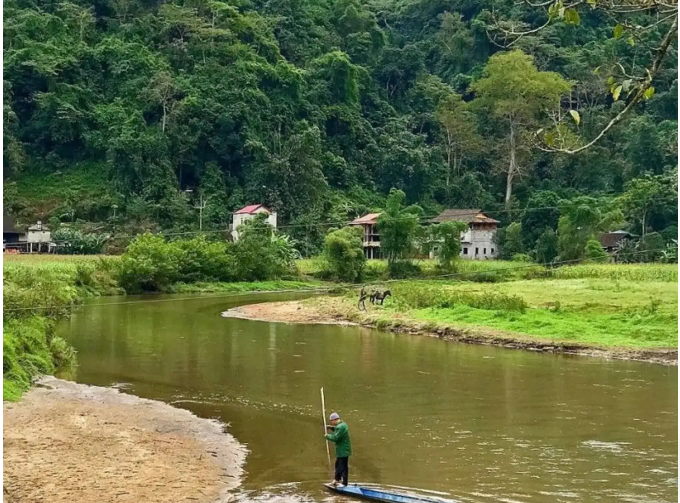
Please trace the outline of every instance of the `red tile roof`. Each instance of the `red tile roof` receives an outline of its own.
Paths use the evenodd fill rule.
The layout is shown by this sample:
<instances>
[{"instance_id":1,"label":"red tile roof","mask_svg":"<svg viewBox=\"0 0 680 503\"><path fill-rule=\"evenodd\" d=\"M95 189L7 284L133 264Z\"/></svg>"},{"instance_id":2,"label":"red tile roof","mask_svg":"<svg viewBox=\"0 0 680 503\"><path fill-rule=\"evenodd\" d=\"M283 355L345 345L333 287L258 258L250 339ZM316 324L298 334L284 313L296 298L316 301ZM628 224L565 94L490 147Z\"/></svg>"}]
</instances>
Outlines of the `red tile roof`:
<instances>
[{"instance_id":1,"label":"red tile roof","mask_svg":"<svg viewBox=\"0 0 680 503\"><path fill-rule=\"evenodd\" d=\"M357 218L350 223L350 225L373 225L377 223L377 220L381 213L371 213Z\"/></svg>"},{"instance_id":2,"label":"red tile roof","mask_svg":"<svg viewBox=\"0 0 680 503\"><path fill-rule=\"evenodd\" d=\"M235 212L235 214L255 214L259 212L262 210L267 213L272 213L268 209L261 204L253 204L255 205L250 205L246 206Z\"/></svg>"}]
</instances>

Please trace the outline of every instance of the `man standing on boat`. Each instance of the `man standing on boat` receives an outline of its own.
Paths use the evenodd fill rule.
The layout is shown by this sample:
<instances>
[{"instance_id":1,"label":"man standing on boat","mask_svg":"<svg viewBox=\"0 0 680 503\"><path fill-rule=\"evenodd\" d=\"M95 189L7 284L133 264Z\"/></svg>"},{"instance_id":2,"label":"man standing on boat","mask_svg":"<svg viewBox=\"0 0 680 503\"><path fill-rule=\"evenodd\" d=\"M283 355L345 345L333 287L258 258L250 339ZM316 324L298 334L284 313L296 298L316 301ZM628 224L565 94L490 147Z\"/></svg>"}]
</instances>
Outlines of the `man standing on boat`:
<instances>
[{"instance_id":1,"label":"man standing on boat","mask_svg":"<svg viewBox=\"0 0 680 503\"><path fill-rule=\"evenodd\" d=\"M335 469L334 481L330 484L336 487L339 483L345 486L348 484L348 472L349 474L348 461L349 457L352 453L350 438L347 424L341 420L339 414L333 412L329 418L332 426L326 427L333 433L326 433L325 438L335 444L335 452L336 456Z\"/></svg>"}]
</instances>

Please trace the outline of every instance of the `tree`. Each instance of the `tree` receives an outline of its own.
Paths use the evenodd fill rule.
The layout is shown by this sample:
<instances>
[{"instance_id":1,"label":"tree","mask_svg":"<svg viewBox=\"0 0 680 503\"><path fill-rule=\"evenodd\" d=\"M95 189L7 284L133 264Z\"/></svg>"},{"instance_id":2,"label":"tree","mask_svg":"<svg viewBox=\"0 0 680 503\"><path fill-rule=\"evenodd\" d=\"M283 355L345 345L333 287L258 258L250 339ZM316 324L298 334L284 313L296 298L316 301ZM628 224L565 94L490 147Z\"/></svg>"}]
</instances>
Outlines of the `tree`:
<instances>
[{"instance_id":1,"label":"tree","mask_svg":"<svg viewBox=\"0 0 680 503\"><path fill-rule=\"evenodd\" d=\"M656 209L664 205L664 200L668 200L669 190L659 177L647 176L646 177L631 180L626 185L626 191L620 198L621 207L623 208L626 215L635 222L640 224L643 240L647 230L649 213Z\"/></svg>"},{"instance_id":2,"label":"tree","mask_svg":"<svg viewBox=\"0 0 680 503\"><path fill-rule=\"evenodd\" d=\"M380 235L382 255L391 263L410 258L415 248L414 240L422 208L415 205L404 207L405 195L403 191L392 188L388 197L385 210L378 218L377 225Z\"/></svg>"},{"instance_id":3,"label":"tree","mask_svg":"<svg viewBox=\"0 0 680 503\"><path fill-rule=\"evenodd\" d=\"M558 239L557 235L553 229L546 228L536 241L534 252L536 262L543 264L549 264L557 257L559 252L558 247Z\"/></svg>"},{"instance_id":4,"label":"tree","mask_svg":"<svg viewBox=\"0 0 680 503\"><path fill-rule=\"evenodd\" d=\"M434 226L433 233L438 243L437 257L443 269L447 270L451 270L455 261L460 257L461 249L461 234L467 230L468 225L462 222L454 221L449 222L444 222Z\"/></svg>"},{"instance_id":5,"label":"tree","mask_svg":"<svg viewBox=\"0 0 680 503\"><path fill-rule=\"evenodd\" d=\"M586 244L584 254L586 259L590 261L597 262L606 262L608 259L608 254L603 248L600 242L596 239L589 239Z\"/></svg>"},{"instance_id":6,"label":"tree","mask_svg":"<svg viewBox=\"0 0 680 503\"><path fill-rule=\"evenodd\" d=\"M506 175L505 205L509 209L514 180L521 172L521 156L526 148L526 132L540 124L541 119L546 117L547 111L559 109L561 97L570 91L570 84L557 73L539 71L534 64L532 57L518 50L507 53L499 53L490 58L483 72L483 77L472 85L472 89L476 94L475 103L480 107L488 110L496 120L500 129L508 131L504 138L508 158L503 169Z\"/></svg>"},{"instance_id":7,"label":"tree","mask_svg":"<svg viewBox=\"0 0 680 503\"><path fill-rule=\"evenodd\" d=\"M561 201L560 206L561 215L558 225L558 239L559 259L563 261L571 261L583 258L588 240L595 237L598 232L608 230L612 227L622 223L623 217L619 210L610 208L607 201L601 201L585 195L574 199Z\"/></svg>"},{"instance_id":8,"label":"tree","mask_svg":"<svg viewBox=\"0 0 680 503\"><path fill-rule=\"evenodd\" d=\"M624 92L629 99L589 142L581 145L572 145L569 136L561 137L564 130L557 120L555 128L545 136L544 150L569 154L575 154L591 148L603 139L606 134L629 114L640 101L650 99L654 94L653 82L659 77L661 67L670 49L677 40L678 18L678 3L658 0L643 2L614 1L608 2L597 0L581 1L565 5L562 0L551 0L535 3L530 0L523 0L531 9L529 15L535 20L540 19L541 24L535 28L514 20L497 20L492 14L493 22L487 31L493 43L504 48L509 48L524 38L540 34L553 22L562 21L566 24L576 26L580 24L581 14L591 16L595 19L603 17L610 19L616 24L611 31L613 40L625 40L629 46L642 45L648 65L636 75L632 75L619 60L613 65L607 80L613 101L617 102ZM569 113L578 126L580 122L580 114L572 109ZM635 72L637 57L632 62L630 72ZM536 9L542 9L543 13L537 15ZM593 72L598 72L601 67L596 67Z\"/></svg>"},{"instance_id":9,"label":"tree","mask_svg":"<svg viewBox=\"0 0 680 503\"><path fill-rule=\"evenodd\" d=\"M460 177L463 160L466 155L478 151L481 147L481 140L476 131L476 119L458 93L453 93L443 99L437 108L436 116L444 132L444 144L447 161L447 168L445 179L445 187L449 188L452 177Z\"/></svg>"},{"instance_id":10,"label":"tree","mask_svg":"<svg viewBox=\"0 0 680 503\"><path fill-rule=\"evenodd\" d=\"M559 207L560 198L554 191L535 191L531 195L527 203L521 220L522 226L525 249L530 250L537 244L537 240L544 234L546 230L556 230L560 214Z\"/></svg>"},{"instance_id":11,"label":"tree","mask_svg":"<svg viewBox=\"0 0 680 503\"><path fill-rule=\"evenodd\" d=\"M514 255L523 254L524 252L523 237L523 230L521 222L511 222L504 230L502 234L502 242L498 244L500 249L499 251L502 257L509 259L513 258Z\"/></svg>"},{"instance_id":12,"label":"tree","mask_svg":"<svg viewBox=\"0 0 680 503\"><path fill-rule=\"evenodd\" d=\"M363 230L359 227L345 227L345 228L330 231L326 236L324 240L324 256L328 264L330 273L337 279L348 282L353 282L359 280L365 264L366 260L363 249Z\"/></svg>"}]
</instances>

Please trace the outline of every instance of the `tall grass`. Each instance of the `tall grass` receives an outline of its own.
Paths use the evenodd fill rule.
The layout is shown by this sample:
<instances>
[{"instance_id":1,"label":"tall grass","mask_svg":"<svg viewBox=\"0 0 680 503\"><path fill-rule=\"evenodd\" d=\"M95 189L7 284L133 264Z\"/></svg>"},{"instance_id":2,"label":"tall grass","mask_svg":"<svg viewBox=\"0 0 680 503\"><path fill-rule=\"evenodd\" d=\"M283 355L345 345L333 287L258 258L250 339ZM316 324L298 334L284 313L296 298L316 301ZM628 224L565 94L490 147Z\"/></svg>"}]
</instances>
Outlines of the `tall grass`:
<instances>
[{"instance_id":1,"label":"tall grass","mask_svg":"<svg viewBox=\"0 0 680 503\"><path fill-rule=\"evenodd\" d=\"M439 285L410 283L398 283L390 287L397 309L447 308L452 308L458 305L464 305L478 309L502 311L524 312L528 306L520 296L496 292L469 292L444 288Z\"/></svg>"},{"instance_id":2,"label":"tall grass","mask_svg":"<svg viewBox=\"0 0 680 503\"><path fill-rule=\"evenodd\" d=\"M552 277L556 279L576 279L593 278L617 280L642 281L678 282L678 264L660 264L650 263L648 264L587 264L568 266L555 269L550 271Z\"/></svg>"}]
</instances>

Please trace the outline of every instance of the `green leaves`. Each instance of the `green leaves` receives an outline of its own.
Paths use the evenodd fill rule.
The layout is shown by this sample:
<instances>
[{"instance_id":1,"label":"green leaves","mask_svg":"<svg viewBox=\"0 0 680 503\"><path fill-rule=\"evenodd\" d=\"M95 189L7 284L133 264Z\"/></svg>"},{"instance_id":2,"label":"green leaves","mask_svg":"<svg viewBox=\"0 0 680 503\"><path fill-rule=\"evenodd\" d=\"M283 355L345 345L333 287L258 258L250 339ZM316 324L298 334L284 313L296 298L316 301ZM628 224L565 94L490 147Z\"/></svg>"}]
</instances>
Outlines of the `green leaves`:
<instances>
[{"instance_id":1,"label":"green leaves","mask_svg":"<svg viewBox=\"0 0 680 503\"><path fill-rule=\"evenodd\" d=\"M615 87L612 93L612 98L613 96L614 101L617 101L619 99L623 86L621 85L619 85Z\"/></svg>"},{"instance_id":2,"label":"green leaves","mask_svg":"<svg viewBox=\"0 0 680 503\"><path fill-rule=\"evenodd\" d=\"M614 29L613 31L613 35L615 39L620 39L624 31L623 25L617 24Z\"/></svg>"},{"instance_id":3,"label":"green leaves","mask_svg":"<svg viewBox=\"0 0 680 503\"><path fill-rule=\"evenodd\" d=\"M569 110L569 112L577 126L580 124L580 113L575 110Z\"/></svg>"},{"instance_id":4,"label":"green leaves","mask_svg":"<svg viewBox=\"0 0 680 503\"><path fill-rule=\"evenodd\" d=\"M573 25L579 25L580 23L580 17L576 9L572 8L571 8L564 11L564 19L565 23Z\"/></svg>"},{"instance_id":5,"label":"green leaves","mask_svg":"<svg viewBox=\"0 0 680 503\"><path fill-rule=\"evenodd\" d=\"M645 90L644 95L644 99L647 100L651 99L654 95L655 91L655 87L651 86L649 88Z\"/></svg>"}]
</instances>

